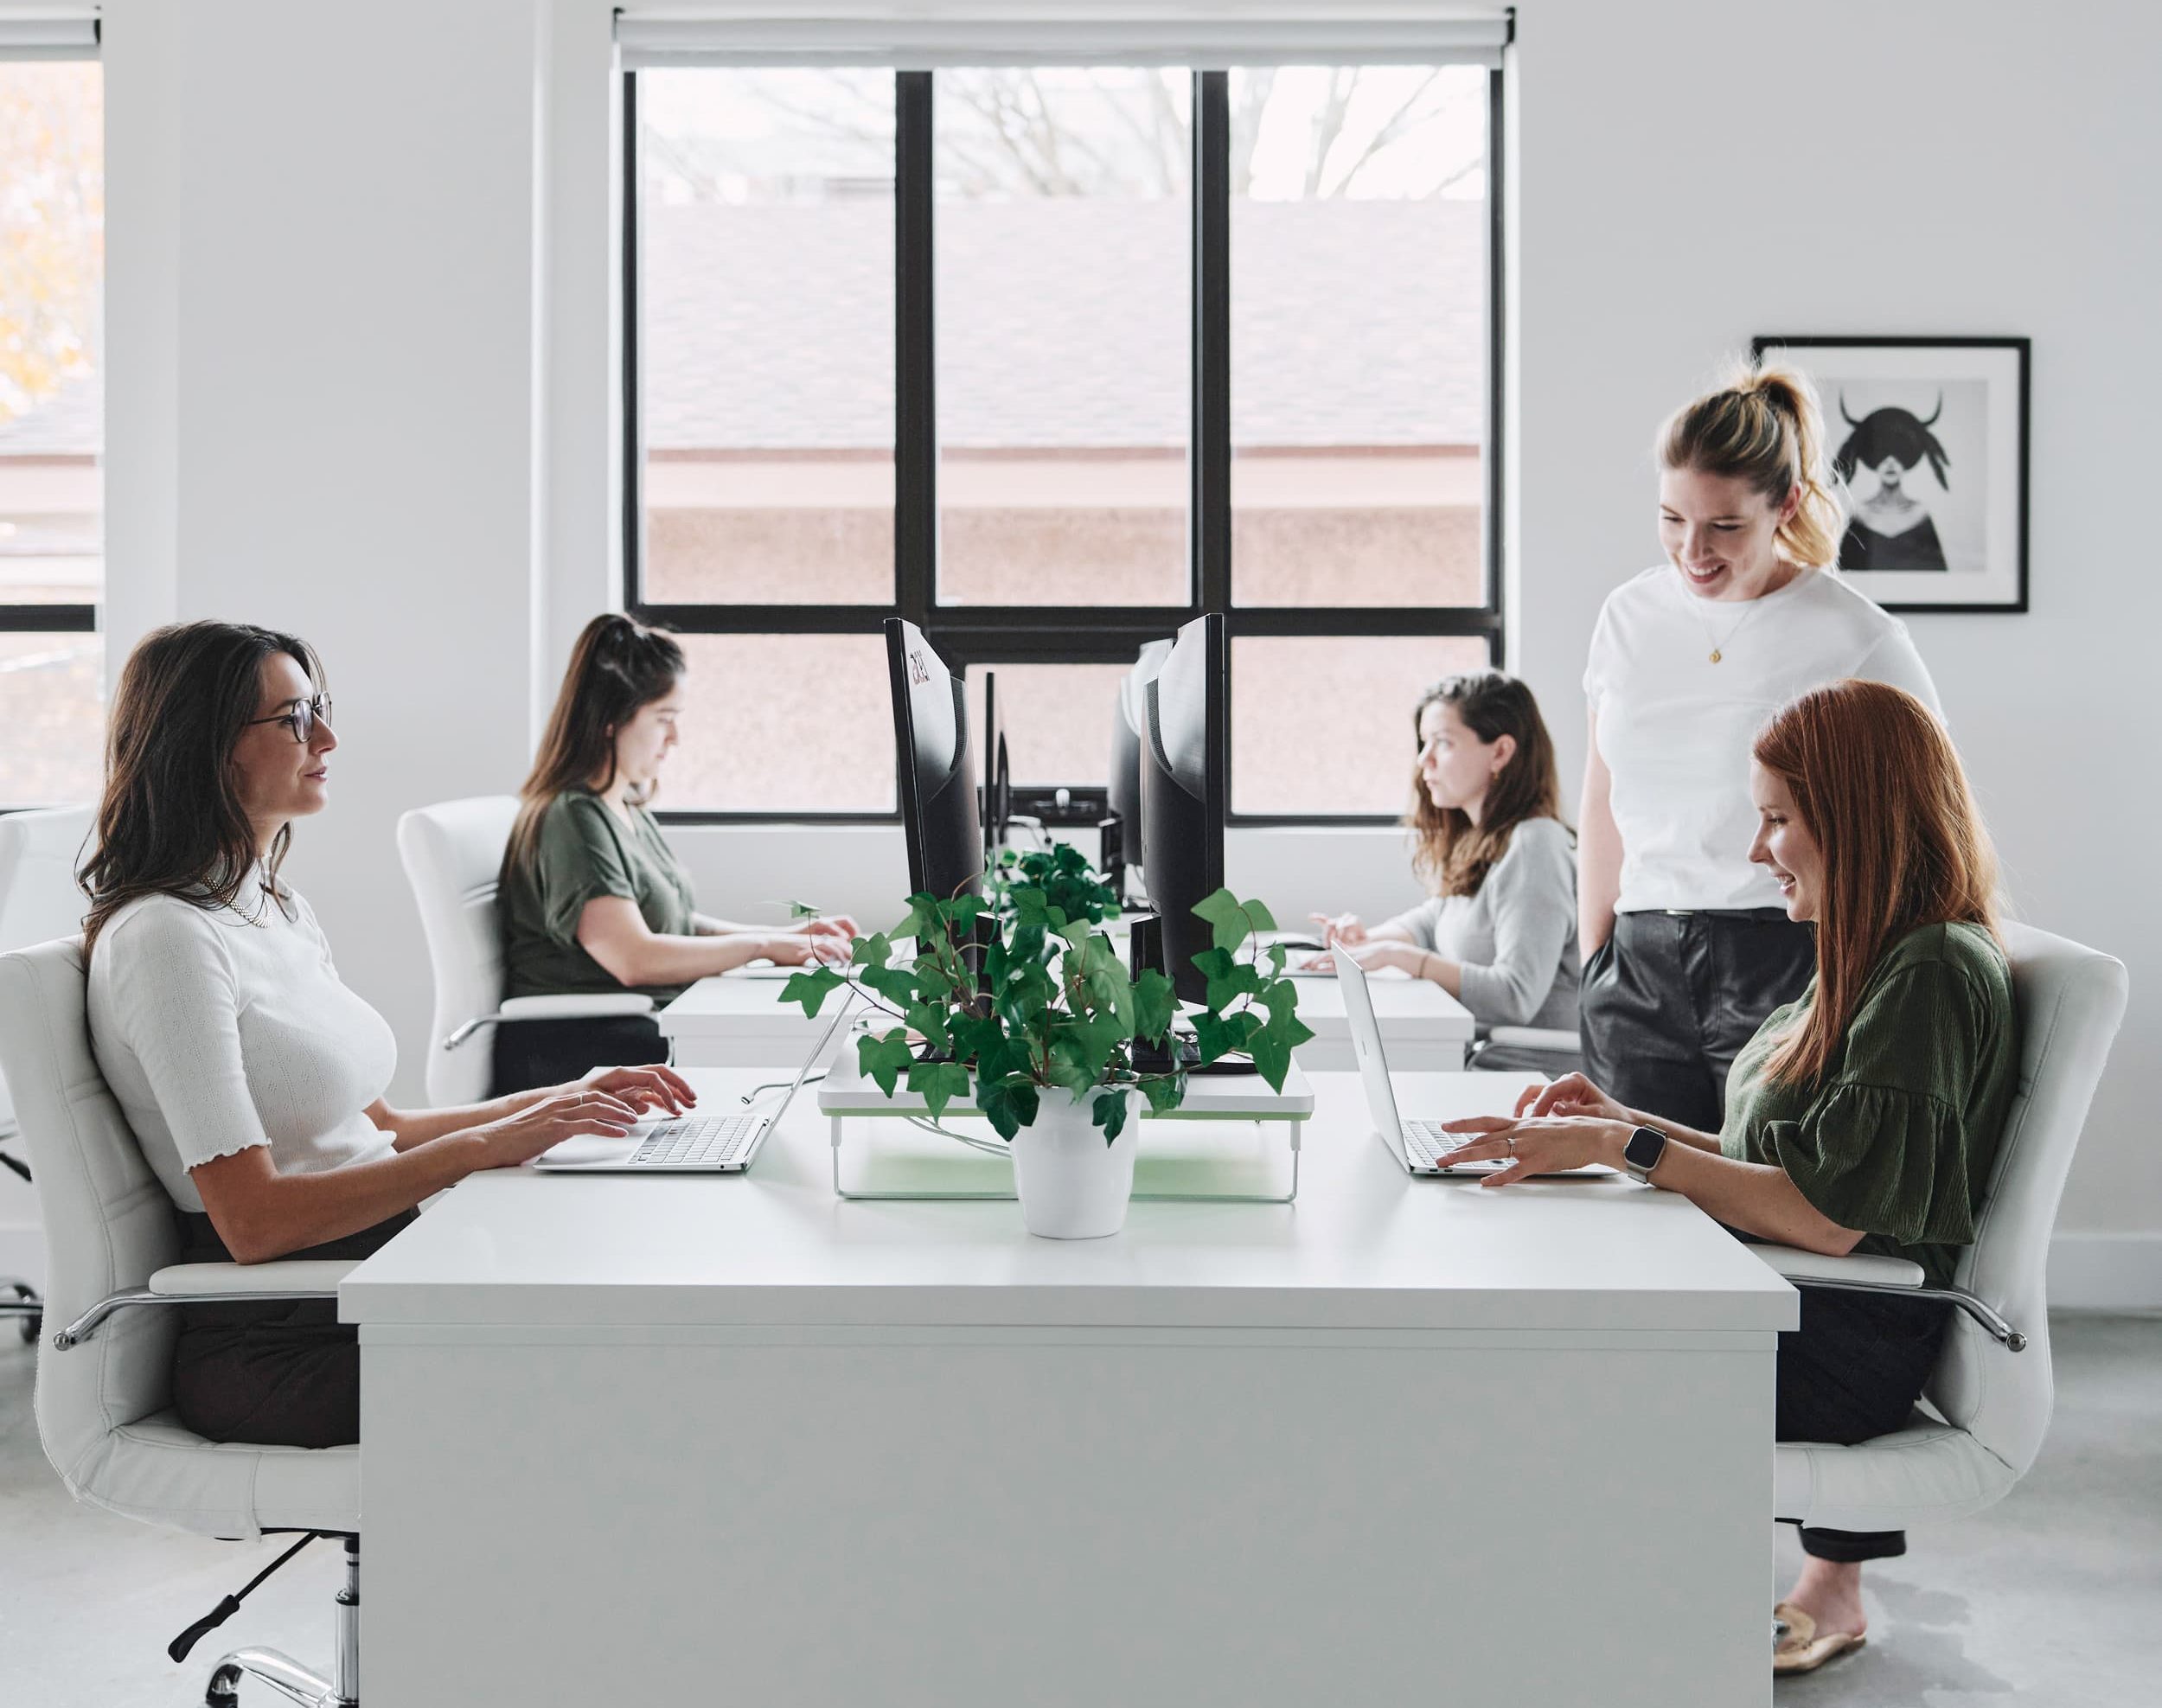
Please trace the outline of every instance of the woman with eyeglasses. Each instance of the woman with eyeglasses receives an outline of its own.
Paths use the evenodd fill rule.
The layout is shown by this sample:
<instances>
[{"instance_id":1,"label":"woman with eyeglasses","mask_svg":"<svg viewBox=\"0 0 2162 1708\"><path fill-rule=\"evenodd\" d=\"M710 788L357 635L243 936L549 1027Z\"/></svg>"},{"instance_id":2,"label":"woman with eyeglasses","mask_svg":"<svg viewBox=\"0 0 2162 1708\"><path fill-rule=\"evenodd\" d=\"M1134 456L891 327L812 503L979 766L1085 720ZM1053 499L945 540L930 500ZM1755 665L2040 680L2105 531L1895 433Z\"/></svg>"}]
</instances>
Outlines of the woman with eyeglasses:
<instances>
[{"instance_id":1,"label":"woman with eyeglasses","mask_svg":"<svg viewBox=\"0 0 2162 1708\"><path fill-rule=\"evenodd\" d=\"M464 1108L405 1112L382 1101L396 1060L393 1033L380 1014L339 980L325 937L306 901L280 875L296 821L328 804L330 756L338 746L317 656L298 637L249 625L204 621L156 630L128 658L113 705L95 849L78 875L91 904L85 931L89 1029L96 1058L150 1166L181 1213L185 1262L362 1257L388 1242L425 1199L478 1169L520 1164L574 1135L623 1135L643 1110L678 1111L695 1100L683 1081L665 1067L602 1068L578 1080ZM327 1302L183 1307L172 1392L182 1423L211 1440L320 1447L358 1441L358 1340Z\"/></svg>"},{"instance_id":2,"label":"woman with eyeglasses","mask_svg":"<svg viewBox=\"0 0 2162 1708\"><path fill-rule=\"evenodd\" d=\"M618 613L595 617L579 636L531 771L521 790L521 806L504 857L498 893L507 997L639 991L665 1004L697 980L764 959L782 965L845 961L858 926L848 915L815 918L790 929L745 924L699 913L689 879L647 806L658 790L661 768L677 743L688 661L674 636ZM521 1022L496 1027L493 1089L499 1094L575 1075L598 1061L662 1061L667 1046L654 1018L636 1014Z\"/></svg>"}]
</instances>

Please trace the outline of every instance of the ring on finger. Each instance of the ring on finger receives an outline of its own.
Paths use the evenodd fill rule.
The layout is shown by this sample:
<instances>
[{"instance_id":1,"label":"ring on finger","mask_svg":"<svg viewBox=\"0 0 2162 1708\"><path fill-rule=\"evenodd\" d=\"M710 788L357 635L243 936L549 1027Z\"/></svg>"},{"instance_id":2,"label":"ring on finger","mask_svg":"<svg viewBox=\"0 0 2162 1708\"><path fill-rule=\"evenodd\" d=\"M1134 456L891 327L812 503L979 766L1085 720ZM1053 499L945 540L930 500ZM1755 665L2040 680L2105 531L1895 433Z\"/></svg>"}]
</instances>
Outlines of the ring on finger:
<instances>
[{"instance_id":1,"label":"ring on finger","mask_svg":"<svg viewBox=\"0 0 2162 1708\"><path fill-rule=\"evenodd\" d=\"M1505 1135L1504 1137L1509 1156L1513 1161L1516 1155L1516 1146L1513 1135Z\"/></svg>"}]
</instances>

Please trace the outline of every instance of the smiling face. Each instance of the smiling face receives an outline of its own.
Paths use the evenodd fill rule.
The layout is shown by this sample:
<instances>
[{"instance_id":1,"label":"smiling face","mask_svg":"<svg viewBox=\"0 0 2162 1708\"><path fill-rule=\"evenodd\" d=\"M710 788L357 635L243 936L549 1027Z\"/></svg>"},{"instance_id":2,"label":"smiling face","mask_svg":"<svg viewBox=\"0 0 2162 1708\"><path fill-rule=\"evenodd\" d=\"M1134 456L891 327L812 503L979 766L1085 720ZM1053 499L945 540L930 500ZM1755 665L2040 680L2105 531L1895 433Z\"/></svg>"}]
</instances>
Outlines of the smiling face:
<instances>
[{"instance_id":1,"label":"smiling face","mask_svg":"<svg viewBox=\"0 0 2162 1708\"><path fill-rule=\"evenodd\" d=\"M663 695L643 705L613 734L617 778L641 795L649 790L656 781L661 766L678 740L678 723L685 701L684 684L680 677Z\"/></svg>"},{"instance_id":2,"label":"smiling face","mask_svg":"<svg viewBox=\"0 0 2162 1708\"><path fill-rule=\"evenodd\" d=\"M1792 572L1777 556L1776 532L1799 506L1799 492L1790 492L1783 502L1775 505L1746 480L1681 468L1664 470L1660 483L1660 532L1662 547L1692 593L1712 601L1747 601L1773 591L1791 577Z\"/></svg>"},{"instance_id":3,"label":"smiling face","mask_svg":"<svg viewBox=\"0 0 2162 1708\"><path fill-rule=\"evenodd\" d=\"M257 830L259 844L265 848L278 828L293 819L319 812L328 803L329 756L339 741L327 720L315 720L306 742L296 741L291 724L283 717L299 702L312 700L318 692L302 667L290 654L272 653L260 666L260 685L253 718L262 720L243 729L231 759L241 807Z\"/></svg>"},{"instance_id":4,"label":"smiling face","mask_svg":"<svg viewBox=\"0 0 2162 1708\"><path fill-rule=\"evenodd\" d=\"M1759 816L1759 827L1748 854L1750 861L1766 867L1780 886L1789 919L1800 923L1820 919L1824 890L1825 862L1821 847L1803 821L1785 781L1754 760L1751 765L1751 795Z\"/></svg>"},{"instance_id":5,"label":"smiling face","mask_svg":"<svg viewBox=\"0 0 2162 1708\"><path fill-rule=\"evenodd\" d=\"M1515 737L1504 733L1491 743L1483 742L1462 720L1454 704L1437 700L1423 707L1419 720L1421 781L1435 807L1462 810L1476 823L1487 792L1516 751Z\"/></svg>"}]
</instances>

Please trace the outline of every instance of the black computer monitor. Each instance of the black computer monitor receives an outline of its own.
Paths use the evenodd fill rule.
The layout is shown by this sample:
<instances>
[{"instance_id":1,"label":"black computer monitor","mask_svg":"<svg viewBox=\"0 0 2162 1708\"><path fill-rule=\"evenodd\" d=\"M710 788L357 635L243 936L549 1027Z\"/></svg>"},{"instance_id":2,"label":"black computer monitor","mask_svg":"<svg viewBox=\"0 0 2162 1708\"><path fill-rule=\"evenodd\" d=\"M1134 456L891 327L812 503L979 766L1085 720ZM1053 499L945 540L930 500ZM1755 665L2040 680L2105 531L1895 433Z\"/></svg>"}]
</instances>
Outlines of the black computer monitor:
<instances>
[{"instance_id":1,"label":"black computer monitor","mask_svg":"<svg viewBox=\"0 0 2162 1708\"><path fill-rule=\"evenodd\" d=\"M987 669L984 678L984 708L982 744L983 753L982 784L980 809L983 839L985 868L989 870L1007 838L1012 815L1011 773L995 673Z\"/></svg>"},{"instance_id":2,"label":"black computer monitor","mask_svg":"<svg viewBox=\"0 0 2162 1708\"><path fill-rule=\"evenodd\" d=\"M1206 978L1193 965L1193 956L1212 945L1212 930L1191 910L1223 886L1227 765L1227 658L1224 617L1212 613L1184 624L1154 678L1146 684L1142 775L1142 858L1148 894L1160 919L1161 964L1182 1001L1206 1001Z\"/></svg>"},{"instance_id":3,"label":"black computer monitor","mask_svg":"<svg viewBox=\"0 0 2162 1708\"><path fill-rule=\"evenodd\" d=\"M1138 660L1121 682L1113 716L1111 766L1106 801L1110 815L1118 821L1118 842L1123 867L1129 870L1140 867L1145 884L1142 828L1142 781L1147 684L1155 678L1174 643L1168 640L1148 642L1141 649Z\"/></svg>"},{"instance_id":4,"label":"black computer monitor","mask_svg":"<svg viewBox=\"0 0 2162 1708\"><path fill-rule=\"evenodd\" d=\"M948 899L963 893L980 893L984 860L963 681L948 669L918 627L900 618L889 618L884 623L896 736L898 790L905 835L911 891Z\"/></svg>"}]
</instances>

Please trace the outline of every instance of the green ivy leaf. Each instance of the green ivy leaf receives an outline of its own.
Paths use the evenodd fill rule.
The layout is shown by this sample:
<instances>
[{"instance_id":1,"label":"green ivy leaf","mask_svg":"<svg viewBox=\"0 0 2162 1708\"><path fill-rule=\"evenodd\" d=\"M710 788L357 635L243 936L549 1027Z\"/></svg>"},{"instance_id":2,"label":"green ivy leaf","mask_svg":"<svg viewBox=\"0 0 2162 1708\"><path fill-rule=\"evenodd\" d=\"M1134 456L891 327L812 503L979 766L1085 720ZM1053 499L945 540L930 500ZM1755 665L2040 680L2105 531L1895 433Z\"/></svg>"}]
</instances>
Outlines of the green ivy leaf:
<instances>
[{"instance_id":1,"label":"green ivy leaf","mask_svg":"<svg viewBox=\"0 0 2162 1708\"><path fill-rule=\"evenodd\" d=\"M1135 1006L1134 1036L1160 1043L1170 1027L1176 1008L1175 989L1170 978L1156 969L1146 969L1134 983Z\"/></svg>"},{"instance_id":2,"label":"green ivy leaf","mask_svg":"<svg viewBox=\"0 0 2162 1708\"><path fill-rule=\"evenodd\" d=\"M942 937L942 920L938 899L927 892L917 892L907 898L909 912L895 931L894 935L913 937L922 947L927 949Z\"/></svg>"},{"instance_id":3,"label":"green ivy leaf","mask_svg":"<svg viewBox=\"0 0 2162 1708\"><path fill-rule=\"evenodd\" d=\"M1263 982L1260 974L1250 964L1238 963L1224 977L1212 977L1207 980L1205 994L1205 1003L1210 1013L1220 1014L1241 995L1257 995L1263 990Z\"/></svg>"},{"instance_id":4,"label":"green ivy leaf","mask_svg":"<svg viewBox=\"0 0 2162 1708\"><path fill-rule=\"evenodd\" d=\"M1093 1124L1103 1129L1107 1147L1116 1141L1123 1130L1127 1119L1129 1099L1121 1090L1103 1092L1093 1099L1091 1109Z\"/></svg>"},{"instance_id":5,"label":"green ivy leaf","mask_svg":"<svg viewBox=\"0 0 2162 1708\"><path fill-rule=\"evenodd\" d=\"M938 904L940 915L963 933L972 931L977 921L992 904L981 895L963 894Z\"/></svg>"},{"instance_id":6,"label":"green ivy leaf","mask_svg":"<svg viewBox=\"0 0 2162 1708\"><path fill-rule=\"evenodd\" d=\"M953 1101L968 1096L970 1078L966 1068L955 1062L915 1062L907 1070L908 1091L923 1097L931 1119L937 1122Z\"/></svg>"},{"instance_id":7,"label":"green ivy leaf","mask_svg":"<svg viewBox=\"0 0 2162 1708\"><path fill-rule=\"evenodd\" d=\"M1285 1033L1272 1025L1259 1028L1248 1041L1248 1049L1257 1069L1273 1091L1281 1092L1290 1064L1291 1046Z\"/></svg>"},{"instance_id":8,"label":"green ivy leaf","mask_svg":"<svg viewBox=\"0 0 2162 1708\"><path fill-rule=\"evenodd\" d=\"M1039 1106L1037 1087L1023 1079L986 1085L979 1080L977 1097L978 1106L1001 1138L1010 1142L1021 1127L1033 1124Z\"/></svg>"},{"instance_id":9,"label":"green ivy leaf","mask_svg":"<svg viewBox=\"0 0 2162 1708\"><path fill-rule=\"evenodd\" d=\"M802 1005L808 1019L819 1014L827 995L848 983L847 977L829 968L820 967L810 970L795 973L784 983L778 1000L783 1002L796 1002Z\"/></svg>"},{"instance_id":10,"label":"green ivy leaf","mask_svg":"<svg viewBox=\"0 0 2162 1708\"><path fill-rule=\"evenodd\" d=\"M822 910L798 900L790 899L785 904L789 917L791 920L819 917Z\"/></svg>"},{"instance_id":11,"label":"green ivy leaf","mask_svg":"<svg viewBox=\"0 0 2162 1708\"><path fill-rule=\"evenodd\" d=\"M897 1027L880 1037L867 1035L858 1040L860 1071L875 1083L885 1096L891 1098L900 1074L912 1067L912 1058L904 1029Z\"/></svg>"},{"instance_id":12,"label":"green ivy leaf","mask_svg":"<svg viewBox=\"0 0 2162 1708\"><path fill-rule=\"evenodd\" d=\"M1153 1111L1160 1114L1177 1109L1182 1102L1187 1087L1187 1077L1182 1071L1169 1074L1142 1077L1138 1082L1141 1090Z\"/></svg>"},{"instance_id":13,"label":"green ivy leaf","mask_svg":"<svg viewBox=\"0 0 2162 1708\"><path fill-rule=\"evenodd\" d=\"M1194 1016L1193 1023L1201 1060L1207 1063L1244 1049L1249 1037L1260 1027L1258 1017L1244 1010L1226 1017L1206 1012Z\"/></svg>"},{"instance_id":14,"label":"green ivy leaf","mask_svg":"<svg viewBox=\"0 0 2162 1708\"><path fill-rule=\"evenodd\" d=\"M1273 1023L1288 1025L1295 1021L1298 998L1296 990L1291 981L1285 979L1257 988L1257 999L1268 1011Z\"/></svg>"},{"instance_id":15,"label":"green ivy leaf","mask_svg":"<svg viewBox=\"0 0 2162 1708\"><path fill-rule=\"evenodd\" d=\"M1241 903L1228 888L1220 888L1193 908L1193 914L1212 927L1214 947L1227 951L1236 950L1251 931L1276 930L1275 922L1265 905L1258 901Z\"/></svg>"}]
</instances>

